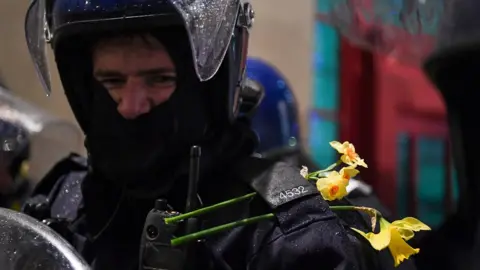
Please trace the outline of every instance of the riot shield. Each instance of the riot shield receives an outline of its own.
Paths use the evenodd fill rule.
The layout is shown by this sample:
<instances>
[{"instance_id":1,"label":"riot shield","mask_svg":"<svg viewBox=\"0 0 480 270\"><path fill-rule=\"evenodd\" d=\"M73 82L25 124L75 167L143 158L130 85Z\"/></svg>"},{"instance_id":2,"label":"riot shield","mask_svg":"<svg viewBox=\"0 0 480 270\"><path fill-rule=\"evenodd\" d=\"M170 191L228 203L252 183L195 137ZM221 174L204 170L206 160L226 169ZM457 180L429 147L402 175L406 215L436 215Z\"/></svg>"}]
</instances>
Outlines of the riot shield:
<instances>
[{"instance_id":1,"label":"riot shield","mask_svg":"<svg viewBox=\"0 0 480 270\"><path fill-rule=\"evenodd\" d=\"M47 226L24 214L3 208L0 208L0 269L5 270L83 270L90 269L87 263L77 253L72 246L51 229Z\"/></svg>"},{"instance_id":2,"label":"riot shield","mask_svg":"<svg viewBox=\"0 0 480 270\"><path fill-rule=\"evenodd\" d=\"M83 145L83 135L80 129L72 123L54 116L15 96L9 91L0 86L0 121L15 127L19 132L9 132L8 135L0 134L1 145L0 162L2 167L7 167L11 161L10 157L15 155L12 153L19 151L18 147L23 147L28 141L29 153L29 163L28 178L35 183L39 181L52 167L57 162L72 152L82 153Z\"/></svg>"}]
</instances>

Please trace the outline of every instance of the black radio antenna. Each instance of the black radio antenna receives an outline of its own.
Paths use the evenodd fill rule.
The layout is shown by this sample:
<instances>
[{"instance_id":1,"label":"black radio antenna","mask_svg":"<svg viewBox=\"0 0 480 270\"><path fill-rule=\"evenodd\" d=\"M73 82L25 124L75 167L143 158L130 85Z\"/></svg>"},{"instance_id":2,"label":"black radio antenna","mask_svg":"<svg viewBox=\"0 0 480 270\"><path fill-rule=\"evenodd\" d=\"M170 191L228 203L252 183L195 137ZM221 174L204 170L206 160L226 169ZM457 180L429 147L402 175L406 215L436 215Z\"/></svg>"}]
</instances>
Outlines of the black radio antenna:
<instances>
[{"instance_id":1,"label":"black radio antenna","mask_svg":"<svg viewBox=\"0 0 480 270\"><path fill-rule=\"evenodd\" d=\"M190 153L190 165L189 176L188 191L185 212L190 212L196 210L198 206L198 200L197 196L198 192L198 185L200 170L200 166L201 148L198 146L192 146ZM186 232L191 234L193 232Z\"/></svg>"},{"instance_id":2,"label":"black radio antenna","mask_svg":"<svg viewBox=\"0 0 480 270\"><path fill-rule=\"evenodd\" d=\"M185 209L185 213L187 213L196 210L198 207L198 185L200 174L200 170L201 146L192 146L190 153L190 163L189 178L187 199ZM184 251L186 260L186 270L195 269L196 254L195 250L196 242L186 244ZM197 218L190 218L185 221L185 235L193 233L198 231L199 227L199 222Z\"/></svg>"}]
</instances>

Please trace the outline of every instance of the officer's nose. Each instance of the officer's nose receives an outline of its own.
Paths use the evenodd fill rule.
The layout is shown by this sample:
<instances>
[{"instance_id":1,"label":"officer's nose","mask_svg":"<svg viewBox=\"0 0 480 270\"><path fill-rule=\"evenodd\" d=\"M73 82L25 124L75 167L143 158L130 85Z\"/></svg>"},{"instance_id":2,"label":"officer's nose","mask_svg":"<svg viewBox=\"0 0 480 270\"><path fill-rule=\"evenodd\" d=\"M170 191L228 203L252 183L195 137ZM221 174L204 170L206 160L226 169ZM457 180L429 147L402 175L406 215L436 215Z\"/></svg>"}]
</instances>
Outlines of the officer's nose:
<instances>
[{"instance_id":1,"label":"officer's nose","mask_svg":"<svg viewBox=\"0 0 480 270\"><path fill-rule=\"evenodd\" d=\"M151 109L151 104L148 99L147 90L143 87L135 82L127 83L127 84L120 92L117 109L120 114L126 119L134 119L138 117L143 114L148 113Z\"/></svg>"}]
</instances>

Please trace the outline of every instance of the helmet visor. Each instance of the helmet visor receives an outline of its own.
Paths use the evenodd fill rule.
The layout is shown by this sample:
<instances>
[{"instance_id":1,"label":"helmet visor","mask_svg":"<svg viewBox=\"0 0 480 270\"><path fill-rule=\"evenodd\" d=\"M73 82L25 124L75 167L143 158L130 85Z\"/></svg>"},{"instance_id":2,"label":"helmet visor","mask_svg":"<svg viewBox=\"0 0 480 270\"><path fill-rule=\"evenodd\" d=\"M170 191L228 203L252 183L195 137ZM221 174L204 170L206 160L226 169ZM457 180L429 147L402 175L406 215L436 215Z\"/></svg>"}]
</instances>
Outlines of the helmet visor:
<instances>
[{"instance_id":1,"label":"helmet visor","mask_svg":"<svg viewBox=\"0 0 480 270\"><path fill-rule=\"evenodd\" d=\"M50 37L50 32L46 18L59 18L58 14L47 14L48 9L55 13L89 13L92 17L86 16L68 23L93 22L111 22L121 20L136 19L148 16L162 15L162 9L157 7L167 4L173 6L182 19L189 38L193 61L196 73L200 81L206 81L212 78L220 68L231 40L236 23L240 5L240 0L118 0L67 1L56 0L53 8L46 8L45 0L33 0L27 13L25 24L25 30L28 48L32 59L43 86L47 93L51 93L51 83L46 54L46 43ZM63 25L55 25L56 30ZM52 33L55 39L55 28ZM106 18L98 18L102 15ZM124 26L127 24L116 24ZM131 10L140 10L135 12Z\"/></svg>"},{"instance_id":2,"label":"helmet visor","mask_svg":"<svg viewBox=\"0 0 480 270\"><path fill-rule=\"evenodd\" d=\"M47 60L46 47L46 39L48 32L47 22L46 17L45 0L33 0L27 12L25 23L25 32L28 49L36 70L38 76L45 91L49 94L51 93L51 79Z\"/></svg>"}]
</instances>

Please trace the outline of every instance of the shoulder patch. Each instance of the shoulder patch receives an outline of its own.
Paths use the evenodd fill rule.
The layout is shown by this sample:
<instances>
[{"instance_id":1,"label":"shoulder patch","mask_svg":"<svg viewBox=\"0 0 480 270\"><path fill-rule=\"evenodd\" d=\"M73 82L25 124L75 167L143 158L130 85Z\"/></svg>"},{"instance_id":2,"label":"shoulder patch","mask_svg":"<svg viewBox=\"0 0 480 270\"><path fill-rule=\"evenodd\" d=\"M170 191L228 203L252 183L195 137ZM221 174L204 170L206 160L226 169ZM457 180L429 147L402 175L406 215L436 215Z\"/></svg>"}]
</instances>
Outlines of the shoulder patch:
<instances>
[{"instance_id":1,"label":"shoulder patch","mask_svg":"<svg viewBox=\"0 0 480 270\"><path fill-rule=\"evenodd\" d=\"M258 158L251 158L241 163L238 171L242 179L250 185L269 205L273 209L297 199L310 195L319 194L315 186L310 183L300 175L300 170L284 162L273 162L269 160Z\"/></svg>"}]
</instances>

